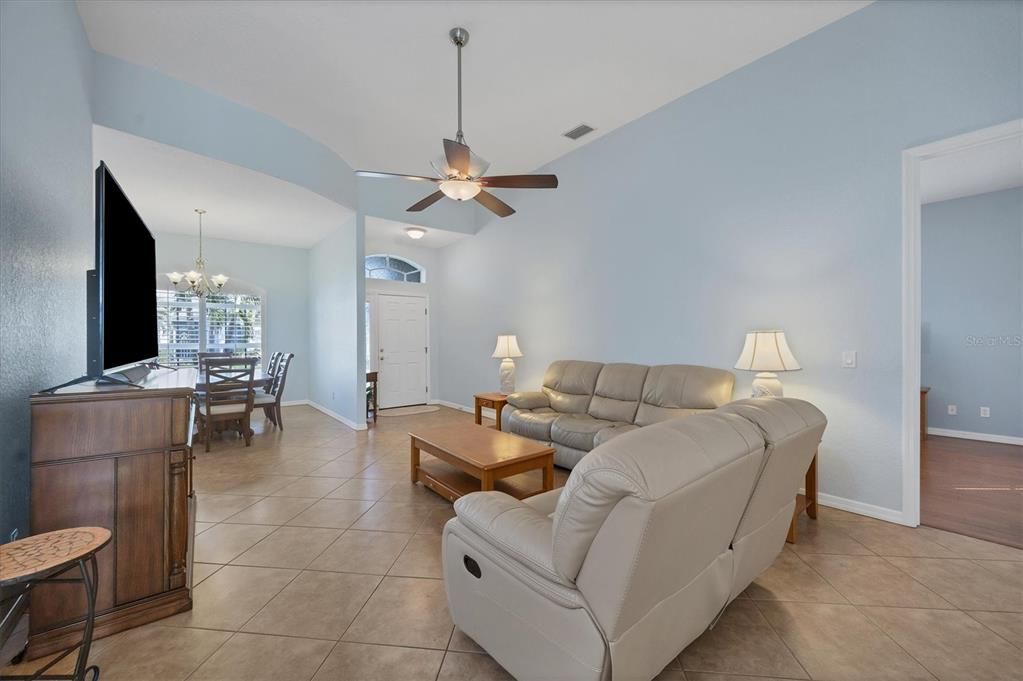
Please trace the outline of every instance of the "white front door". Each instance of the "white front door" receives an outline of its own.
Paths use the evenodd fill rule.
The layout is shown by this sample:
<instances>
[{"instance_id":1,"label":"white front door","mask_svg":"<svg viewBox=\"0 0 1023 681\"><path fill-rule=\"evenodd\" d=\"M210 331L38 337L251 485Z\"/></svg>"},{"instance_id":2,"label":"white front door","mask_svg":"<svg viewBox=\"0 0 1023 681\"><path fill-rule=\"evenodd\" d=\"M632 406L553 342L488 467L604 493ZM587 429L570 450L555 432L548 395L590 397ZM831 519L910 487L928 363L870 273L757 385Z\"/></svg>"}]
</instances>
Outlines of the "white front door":
<instances>
[{"instance_id":1,"label":"white front door","mask_svg":"<svg viewBox=\"0 0 1023 681\"><path fill-rule=\"evenodd\" d=\"M426 297L384 294L378 294L378 301L378 383L380 408L422 404L427 403L427 306Z\"/></svg>"}]
</instances>

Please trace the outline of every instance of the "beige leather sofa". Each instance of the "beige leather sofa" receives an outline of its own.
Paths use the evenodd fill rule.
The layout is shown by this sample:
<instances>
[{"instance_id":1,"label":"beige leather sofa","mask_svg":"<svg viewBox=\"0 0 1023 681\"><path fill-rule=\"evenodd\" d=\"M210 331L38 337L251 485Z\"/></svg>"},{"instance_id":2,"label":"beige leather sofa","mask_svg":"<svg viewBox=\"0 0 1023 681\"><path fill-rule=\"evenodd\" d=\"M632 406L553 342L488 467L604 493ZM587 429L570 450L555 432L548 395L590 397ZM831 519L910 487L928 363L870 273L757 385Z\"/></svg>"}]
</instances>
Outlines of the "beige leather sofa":
<instances>
[{"instance_id":1,"label":"beige leather sofa","mask_svg":"<svg viewBox=\"0 0 1023 681\"><path fill-rule=\"evenodd\" d=\"M502 430L548 443L556 450L555 464L571 469L587 452L616 436L650 424L718 407L731 400L735 377L729 371L693 365L666 365L654 366L620 363L607 364L573 360L560 360L552 363L546 371L540 392L517 392L508 396L508 405L502 413Z\"/></svg>"},{"instance_id":2,"label":"beige leather sofa","mask_svg":"<svg viewBox=\"0 0 1023 681\"><path fill-rule=\"evenodd\" d=\"M645 427L611 439L581 459L563 488L521 501L498 491L469 494L455 502L456 517L446 524L443 536L443 565L449 610L455 623L519 681L650 681L715 619L782 550L800 482L827 425L824 415L809 403L789 398L762 398L735 402L710 412Z\"/></svg>"}]
</instances>

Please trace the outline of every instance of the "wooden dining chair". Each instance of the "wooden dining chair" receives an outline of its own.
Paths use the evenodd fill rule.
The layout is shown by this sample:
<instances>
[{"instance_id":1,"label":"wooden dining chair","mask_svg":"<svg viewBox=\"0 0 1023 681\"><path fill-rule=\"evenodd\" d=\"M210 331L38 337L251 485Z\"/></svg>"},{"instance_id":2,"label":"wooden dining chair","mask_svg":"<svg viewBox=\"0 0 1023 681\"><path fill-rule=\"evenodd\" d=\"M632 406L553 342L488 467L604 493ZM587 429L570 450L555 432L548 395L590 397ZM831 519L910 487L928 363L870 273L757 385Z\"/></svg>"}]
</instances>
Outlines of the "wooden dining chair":
<instances>
[{"instance_id":1,"label":"wooden dining chair","mask_svg":"<svg viewBox=\"0 0 1023 681\"><path fill-rule=\"evenodd\" d=\"M265 375L267 377L272 377L274 376L281 357L284 353L279 351L271 353ZM269 380L264 384L264 391L268 393L271 392L272 382L273 381Z\"/></svg>"},{"instance_id":2,"label":"wooden dining chair","mask_svg":"<svg viewBox=\"0 0 1023 681\"><path fill-rule=\"evenodd\" d=\"M266 385L266 392L255 397L255 407L262 407L265 415L276 426L283 432L283 424L281 408L281 403L289 367L294 355L293 353L281 353L274 372L269 376Z\"/></svg>"},{"instance_id":3,"label":"wooden dining chair","mask_svg":"<svg viewBox=\"0 0 1023 681\"><path fill-rule=\"evenodd\" d=\"M232 357L232 351L206 351L206 352L197 352L197 362L198 368L201 373L205 373L205 361L211 358L217 358Z\"/></svg>"},{"instance_id":4,"label":"wooden dining chair","mask_svg":"<svg viewBox=\"0 0 1023 681\"><path fill-rule=\"evenodd\" d=\"M228 422L244 438L246 446L250 446L253 432L250 423L255 398L254 381L255 368L259 358L231 357L208 357L203 360L205 367L205 392L196 396L199 433L205 443L205 451L209 451L215 424Z\"/></svg>"}]
</instances>

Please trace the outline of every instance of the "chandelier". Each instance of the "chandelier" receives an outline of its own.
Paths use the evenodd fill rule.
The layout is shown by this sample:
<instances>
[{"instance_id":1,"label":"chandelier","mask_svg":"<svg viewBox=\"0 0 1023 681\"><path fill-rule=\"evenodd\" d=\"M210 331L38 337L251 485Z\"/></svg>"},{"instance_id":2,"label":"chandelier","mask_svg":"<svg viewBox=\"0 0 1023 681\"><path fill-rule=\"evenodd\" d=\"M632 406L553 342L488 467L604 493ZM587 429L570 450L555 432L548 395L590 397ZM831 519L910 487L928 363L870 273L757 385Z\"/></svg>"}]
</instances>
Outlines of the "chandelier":
<instances>
[{"instance_id":1,"label":"chandelier","mask_svg":"<svg viewBox=\"0 0 1023 681\"><path fill-rule=\"evenodd\" d=\"M229 280L228 276L221 274L208 276L206 270L206 261L203 257L202 250L202 217L207 212L203 209L198 208L194 210L199 215L199 247L198 256L194 264L194 269L185 273L175 272L167 273L166 276L175 288L184 283L184 290L188 290L197 297L202 298L208 294L219 292Z\"/></svg>"}]
</instances>

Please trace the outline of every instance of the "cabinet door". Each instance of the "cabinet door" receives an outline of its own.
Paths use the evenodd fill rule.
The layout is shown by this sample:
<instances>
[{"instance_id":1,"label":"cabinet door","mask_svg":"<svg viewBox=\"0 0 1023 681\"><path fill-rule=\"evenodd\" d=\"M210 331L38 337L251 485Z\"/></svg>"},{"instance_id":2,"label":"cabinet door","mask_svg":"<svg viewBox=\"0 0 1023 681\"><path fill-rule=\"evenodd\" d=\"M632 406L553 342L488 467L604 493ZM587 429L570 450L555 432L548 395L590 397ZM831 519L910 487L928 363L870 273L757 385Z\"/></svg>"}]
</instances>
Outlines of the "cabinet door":
<instances>
[{"instance_id":1,"label":"cabinet door","mask_svg":"<svg viewBox=\"0 0 1023 681\"><path fill-rule=\"evenodd\" d=\"M50 465L33 465L31 474L32 506L31 530L33 534L80 526L95 526L115 530L115 460L111 458ZM86 611L86 604L83 587L78 584L40 584L32 590L30 626L33 633L42 631L84 618ZM98 578L97 611L101 612L114 606L114 541L97 553ZM75 578L80 574L76 566L61 576Z\"/></svg>"},{"instance_id":2,"label":"cabinet door","mask_svg":"<svg viewBox=\"0 0 1023 681\"><path fill-rule=\"evenodd\" d=\"M166 548L166 492L168 472L167 452L155 452L117 458L116 549L117 564L116 585L116 603L120 605L165 591L167 587Z\"/></svg>"}]
</instances>

